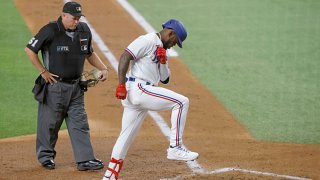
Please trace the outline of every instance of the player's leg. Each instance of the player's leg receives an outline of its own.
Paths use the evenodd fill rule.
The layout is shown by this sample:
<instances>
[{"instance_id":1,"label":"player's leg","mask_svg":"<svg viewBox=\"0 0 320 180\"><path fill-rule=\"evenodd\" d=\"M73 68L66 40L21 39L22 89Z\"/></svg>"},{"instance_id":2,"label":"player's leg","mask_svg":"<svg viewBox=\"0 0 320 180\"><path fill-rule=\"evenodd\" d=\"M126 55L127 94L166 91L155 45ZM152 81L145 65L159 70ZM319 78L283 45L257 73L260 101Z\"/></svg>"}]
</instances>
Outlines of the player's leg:
<instances>
[{"instance_id":1,"label":"player's leg","mask_svg":"<svg viewBox=\"0 0 320 180\"><path fill-rule=\"evenodd\" d=\"M173 146L177 146L182 144L182 138L188 111L189 105L189 99L182 95L168 89L160 87L148 86L149 85L142 86L140 83L138 86L140 91L142 92L139 98L139 104L140 106L149 110L155 111L168 110L172 110L171 119L171 124L170 145Z\"/></svg>"},{"instance_id":2,"label":"player's leg","mask_svg":"<svg viewBox=\"0 0 320 180\"><path fill-rule=\"evenodd\" d=\"M145 85L145 86L139 84L138 87L142 92L139 98L139 105L144 108L155 111L171 109L172 110L171 119L170 147L172 147L168 149L168 159L185 160L192 160L198 157L198 153L191 152L183 148L182 143L182 139L185 125L189 106L189 99L186 97L173 91L161 87L157 87Z\"/></svg>"},{"instance_id":3,"label":"player's leg","mask_svg":"<svg viewBox=\"0 0 320 180\"><path fill-rule=\"evenodd\" d=\"M109 163L109 165L105 173L104 179L115 179L117 178L123 164L123 161L127 153L129 148L137 134L142 124L147 112L146 110L141 110L124 106L124 110L122 120L122 128L119 136L113 148L111 159Z\"/></svg>"}]
</instances>

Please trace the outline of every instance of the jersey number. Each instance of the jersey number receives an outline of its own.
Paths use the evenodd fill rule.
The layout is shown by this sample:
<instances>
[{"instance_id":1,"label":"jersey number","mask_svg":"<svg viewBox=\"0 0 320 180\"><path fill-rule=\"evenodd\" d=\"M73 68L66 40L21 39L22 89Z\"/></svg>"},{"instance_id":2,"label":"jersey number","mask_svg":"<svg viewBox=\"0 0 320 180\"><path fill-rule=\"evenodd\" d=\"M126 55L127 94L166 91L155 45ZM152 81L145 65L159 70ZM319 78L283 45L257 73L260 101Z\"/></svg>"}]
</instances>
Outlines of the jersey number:
<instances>
[{"instance_id":1,"label":"jersey number","mask_svg":"<svg viewBox=\"0 0 320 180\"><path fill-rule=\"evenodd\" d=\"M30 39L29 43L32 47L36 47L35 46L38 41L38 40L33 37L32 39L31 37L31 41Z\"/></svg>"}]
</instances>

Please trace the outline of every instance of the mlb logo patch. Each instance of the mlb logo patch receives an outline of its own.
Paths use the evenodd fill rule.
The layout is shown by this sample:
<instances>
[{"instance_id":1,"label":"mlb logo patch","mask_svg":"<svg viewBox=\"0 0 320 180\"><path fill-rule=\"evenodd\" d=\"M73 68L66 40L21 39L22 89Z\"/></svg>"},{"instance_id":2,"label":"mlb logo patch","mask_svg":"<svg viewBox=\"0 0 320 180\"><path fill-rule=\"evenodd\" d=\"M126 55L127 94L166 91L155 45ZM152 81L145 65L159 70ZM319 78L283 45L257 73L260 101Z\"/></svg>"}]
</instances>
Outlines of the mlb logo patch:
<instances>
[{"instance_id":1,"label":"mlb logo patch","mask_svg":"<svg viewBox=\"0 0 320 180\"><path fill-rule=\"evenodd\" d=\"M76 7L76 10L79 12L81 12L81 7Z\"/></svg>"}]
</instances>

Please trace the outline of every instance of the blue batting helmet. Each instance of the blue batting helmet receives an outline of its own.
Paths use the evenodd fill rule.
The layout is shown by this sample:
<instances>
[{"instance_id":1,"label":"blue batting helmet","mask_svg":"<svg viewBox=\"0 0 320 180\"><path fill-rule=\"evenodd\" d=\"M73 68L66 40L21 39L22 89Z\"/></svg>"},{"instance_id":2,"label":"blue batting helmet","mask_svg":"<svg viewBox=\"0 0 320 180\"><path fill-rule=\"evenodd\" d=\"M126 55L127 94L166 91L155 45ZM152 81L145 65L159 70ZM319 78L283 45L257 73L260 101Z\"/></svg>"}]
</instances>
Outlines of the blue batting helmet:
<instances>
[{"instance_id":1,"label":"blue batting helmet","mask_svg":"<svg viewBox=\"0 0 320 180\"><path fill-rule=\"evenodd\" d=\"M186 39L187 35L187 32L185 28L182 23L178 20L174 19L170 19L170 20L166 22L163 24L162 25L163 28L173 29L175 32L178 38L178 45L181 49L182 47L182 42Z\"/></svg>"}]
</instances>

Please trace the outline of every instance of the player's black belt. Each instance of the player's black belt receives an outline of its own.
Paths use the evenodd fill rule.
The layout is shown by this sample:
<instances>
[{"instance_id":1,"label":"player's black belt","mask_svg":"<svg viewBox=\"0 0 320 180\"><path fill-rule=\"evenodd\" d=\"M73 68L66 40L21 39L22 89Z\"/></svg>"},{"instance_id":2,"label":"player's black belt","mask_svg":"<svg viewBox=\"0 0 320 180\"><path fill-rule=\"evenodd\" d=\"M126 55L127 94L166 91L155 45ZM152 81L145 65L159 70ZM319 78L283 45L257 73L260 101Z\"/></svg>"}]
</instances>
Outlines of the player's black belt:
<instances>
[{"instance_id":1,"label":"player's black belt","mask_svg":"<svg viewBox=\"0 0 320 180\"><path fill-rule=\"evenodd\" d=\"M66 83L71 84L75 84L79 82L80 80L80 78L74 79L70 79L59 77L54 77L57 81Z\"/></svg>"},{"instance_id":2,"label":"player's black belt","mask_svg":"<svg viewBox=\"0 0 320 180\"><path fill-rule=\"evenodd\" d=\"M130 78L126 77L126 83L128 81L135 82L137 80L138 80L138 79L134 78L135 77L128 77ZM152 86L154 85L149 82L144 81L140 79L139 78L139 82L142 81L147 85L152 85Z\"/></svg>"}]
</instances>

